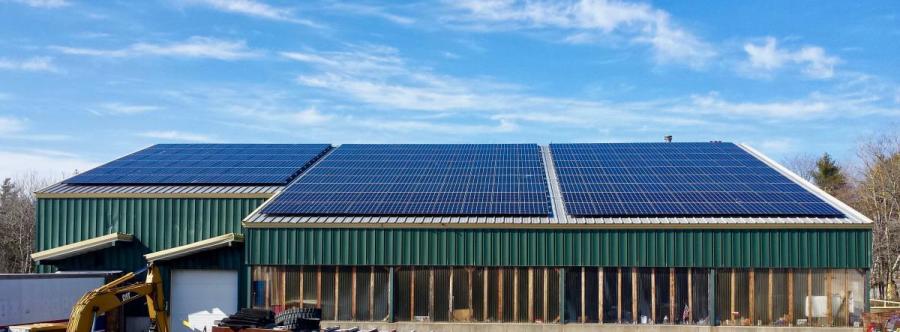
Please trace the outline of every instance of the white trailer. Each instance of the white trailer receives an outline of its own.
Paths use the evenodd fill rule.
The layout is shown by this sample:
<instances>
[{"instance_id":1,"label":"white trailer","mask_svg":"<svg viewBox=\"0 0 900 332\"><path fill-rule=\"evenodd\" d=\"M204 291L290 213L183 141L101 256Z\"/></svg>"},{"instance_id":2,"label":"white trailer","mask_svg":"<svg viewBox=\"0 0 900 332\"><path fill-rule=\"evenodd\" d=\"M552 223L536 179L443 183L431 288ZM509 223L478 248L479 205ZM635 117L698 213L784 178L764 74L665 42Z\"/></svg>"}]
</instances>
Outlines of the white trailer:
<instances>
[{"instance_id":1,"label":"white trailer","mask_svg":"<svg viewBox=\"0 0 900 332\"><path fill-rule=\"evenodd\" d=\"M68 321L73 306L79 298L89 291L103 285L109 280L107 278L120 272L63 272L43 274L0 274L0 329L4 329L9 326L42 322Z\"/></svg>"}]
</instances>

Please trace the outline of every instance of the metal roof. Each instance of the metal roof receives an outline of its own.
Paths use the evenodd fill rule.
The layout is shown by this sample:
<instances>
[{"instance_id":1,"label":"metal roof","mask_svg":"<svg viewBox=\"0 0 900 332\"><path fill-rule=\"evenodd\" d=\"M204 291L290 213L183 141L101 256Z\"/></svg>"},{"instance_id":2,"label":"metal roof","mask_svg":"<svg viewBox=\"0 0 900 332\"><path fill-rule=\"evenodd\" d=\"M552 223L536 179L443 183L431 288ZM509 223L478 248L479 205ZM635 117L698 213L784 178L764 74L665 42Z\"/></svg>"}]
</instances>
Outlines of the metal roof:
<instances>
[{"instance_id":1,"label":"metal roof","mask_svg":"<svg viewBox=\"0 0 900 332\"><path fill-rule=\"evenodd\" d=\"M231 246L235 243L242 243L244 239L243 235L235 233L226 234L214 237L180 246L143 255L148 262L160 261L164 261L186 256L200 252Z\"/></svg>"},{"instance_id":2,"label":"metal roof","mask_svg":"<svg viewBox=\"0 0 900 332\"><path fill-rule=\"evenodd\" d=\"M115 246L117 242L132 242L133 236L129 234L117 233L112 233L105 235L85 240L38 252L31 254L31 258L36 262L51 260L57 260L66 258Z\"/></svg>"},{"instance_id":3,"label":"metal roof","mask_svg":"<svg viewBox=\"0 0 900 332\"><path fill-rule=\"evenodd\" d=\"M284 188L279 185L274 186L270 185L266 186L257 185L241 186L206 185L77 185L62 183L58 183L35 192L39 198L72 197L121 197L125 196L132 197L163 196L169 197L174 196L223 196L246 197L257 197L268 198Z\"/></svg>"},{"instance_id":4,"label":"metal roof","mask_svg":"<svg viewBox=\"0 0 900 332\"><path fill-rule=\"evenodd\" d=\"M552 156L547 146L541 146L551 194L553 217L524 217L478 216L467 217L431 216L408 217L394 216L280 216L266 215L259 212L269 203L268 201L244 219L245 227L414 227L492 227L548 227L646 227L654 228L665 227L732 227L753 226L771 228L822 227L869 227L873 222L866 217L760 153L744 144L737 144L743 149L845 214L845 218L803 217L573 217L567 213L563 202L558 180L552 161Z\"/></svg>"}]
</instances>

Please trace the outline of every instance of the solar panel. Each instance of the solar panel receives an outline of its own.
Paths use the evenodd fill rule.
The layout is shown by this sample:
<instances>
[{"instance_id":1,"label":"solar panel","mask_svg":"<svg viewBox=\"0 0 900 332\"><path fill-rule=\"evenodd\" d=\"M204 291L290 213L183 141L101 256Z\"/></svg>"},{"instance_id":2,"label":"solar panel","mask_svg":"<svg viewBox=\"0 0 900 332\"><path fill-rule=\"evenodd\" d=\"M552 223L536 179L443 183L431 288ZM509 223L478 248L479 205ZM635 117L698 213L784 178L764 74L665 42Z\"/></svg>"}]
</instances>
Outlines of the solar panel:
<instances>
[{"instance_id":1,"label":"solar panel","mask_svg":"<svg viewBox=\"0 0 900 332\"><path fill-rule=\"evenodd\" d=\"M270 204L263 209L262 213L277 215L445 215L449 216L506 215L551 215L548 187L539 146L533 144L403 145L341 145L292 184Z\"/></svg>"},{"instance_id":2,"label":"solar panel","mask_svg":"<svg viewBox=\"0 0 900 332\"><path fill-rule=\"evenodd\" d=\"M574 216L785 216L844 217L841 212L734 144L730 143L624 143L620 144L550 144L567 212Z\"/></svg>"},{"instance_id":3,"label":"solar panel","mask_svg":"<svg viewBox=\"0 0 900 332\"><path fill-rule=\"evenodd\" d=\"M259 184L271 185L286 184L332 147L327 144L158 144L116 160L64 181L68 184L86 185L107 184L183 184L236 185Z\"/></svg>"}]
</instances>

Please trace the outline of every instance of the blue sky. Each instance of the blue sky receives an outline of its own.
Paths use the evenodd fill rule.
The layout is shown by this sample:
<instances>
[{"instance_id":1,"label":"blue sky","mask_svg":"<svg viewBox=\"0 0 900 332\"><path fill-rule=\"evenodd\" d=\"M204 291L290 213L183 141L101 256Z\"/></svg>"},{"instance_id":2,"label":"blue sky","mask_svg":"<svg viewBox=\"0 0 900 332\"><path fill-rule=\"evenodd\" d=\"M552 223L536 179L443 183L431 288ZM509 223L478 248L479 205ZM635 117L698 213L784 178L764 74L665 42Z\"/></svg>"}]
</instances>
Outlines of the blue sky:
<instances>
[{"instance_id":1,"label":"blue sky","mask_svg":"<svg viewBox=\"0 0 900 332\"><path fill-rule=\"evenodd\" d=\"M859 140L874 133L897 130L900 117L900 25L897 1L760 1L744 2L666 1L494 2L460 1L401 3L237 0L140 1L0 0L0 178L33 169L45 175L82 170L157 142L417 143L458 142L607 142L660 141L665 134L674 135L676 141L731 141L748 143L778 160L800 153L818 154L826 151L848 160Z\"/></svg>"}]
</instances>

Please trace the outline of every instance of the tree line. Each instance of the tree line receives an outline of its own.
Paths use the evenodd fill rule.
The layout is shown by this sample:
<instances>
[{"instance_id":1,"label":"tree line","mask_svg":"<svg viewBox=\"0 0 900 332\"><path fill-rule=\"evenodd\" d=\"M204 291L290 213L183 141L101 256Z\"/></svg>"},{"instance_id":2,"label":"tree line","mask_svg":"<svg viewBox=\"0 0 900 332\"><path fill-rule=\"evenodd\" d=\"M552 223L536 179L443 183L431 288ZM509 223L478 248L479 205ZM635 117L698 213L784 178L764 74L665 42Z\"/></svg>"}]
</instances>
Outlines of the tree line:
<instances>
[{"instance_id":1,"label":"tree line","mask_svg":"<svg viewBox=\"0 0 900 332\"><path fill-rule=\"evenodd\" d=\"M897 284L900 280L900 134L889 134L871 138L861 143L858 147L855 159L843 165L826 153L817 158L807 155L796 156L784 163L795 172L815 184L820 188L859 211L874 221L872 254L871 283L875 298L898 299Z\"/></svg>"}]
</instances>

